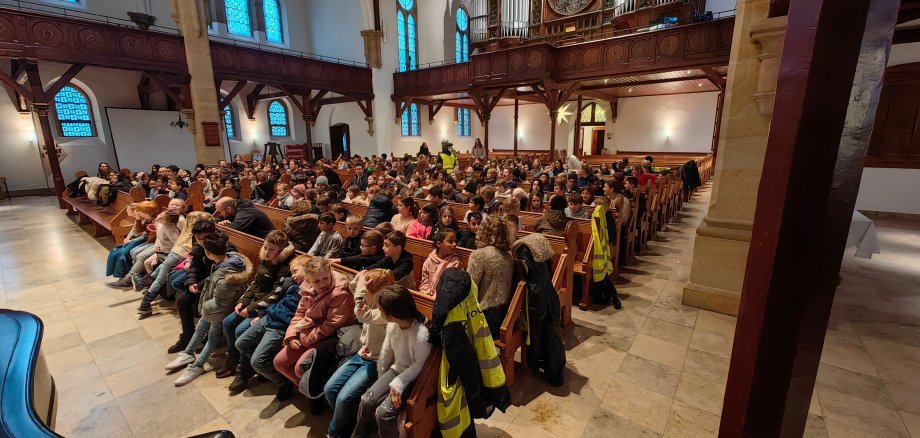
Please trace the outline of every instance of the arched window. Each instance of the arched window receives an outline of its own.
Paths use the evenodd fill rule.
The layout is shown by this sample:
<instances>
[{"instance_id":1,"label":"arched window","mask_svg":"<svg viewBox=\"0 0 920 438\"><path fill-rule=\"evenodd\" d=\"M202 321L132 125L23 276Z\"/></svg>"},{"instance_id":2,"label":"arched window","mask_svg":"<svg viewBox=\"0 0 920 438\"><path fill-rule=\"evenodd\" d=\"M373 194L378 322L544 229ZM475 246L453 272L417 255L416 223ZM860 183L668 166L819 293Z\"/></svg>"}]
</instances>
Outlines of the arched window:
<instances>
[{"instance_id":1,"label":"arched window","mask_svg":"<svg viewBox=\"0 0 920 438\"><path fill-rule=\"evenodd\" d=\"M238 138L239 133L237 127L235 114L233 108L229 103L223 109L224 113L225 111L224 118L225 127L227 134L227 138Z\"/></svg>"},{"instance_id":2,"label":"arched window","mask_svg":"<svg viewBox=\"0 0 920 438\"><path fill-rule=\"evenodd\" d=\"M288 137L289 133L287 109L279 100L275 100L269 105L268 110L270 133L271 137Z\"/></svg>"},{"instance_id":3,"label":"arched window","mask_svg":"<svg viewBox=\"0 0 920 438\"><path fill-rule=\"evenodd\" d=\"M399 58L399 71L403 72L417 69L418 64L417 59L417 46L416 17L415 0L398 0L397 15L397 31Z\"/></svg>"},{"instance_id":4,"label":"arched window","mask_svg":"<svg viewBox=\"0 0 920 438\"><path fill-rule=\"evenodd\" d=\"M54 97L54 108L59 124L60 130L60 135L64 137L94 137L95 133L92 113L90 108L89 101L84 93L72 85L67 85L60 90Z\"/></svg>"},{"instance_id":5,"label":"arched window","mask_svg":"<svg viewBox=\"0 0 920 438\"><path fill-rule=\"evenodd\" d=\"M283 35L280 6L278 0L263 0L263 13L265 24L265 34L267 41L275 43L283 43Z\"/></svg>"},{"instance_id":6,"label":"arched window","mask_svg":"<svg viewBox=\"0 0 920 438\"><path fill-rule=\"evenodd\" d=\"M580 117L581 125L586 126L593 126L591 125L602 126L606 124L606 115L604 111L600 106L593 102L583 107Z\"/></svg>"},{"instance_id":7,"label":"arched window","mask_svg":"<svg viewBox=\"0 0 920 438\"><path fill-rule=\"evenodd\" d=\"M250 14L248 0L225 0L225 6L227 21L227 28L229 33L236 35L252 37Z\"/></svg>"},{"instance_id":8,"label":"arched window","mask_svg":"<svg viewBox=\"0 0 920 438\"><path fill-rule=\"evenodd\" d=\"M402 116L401 124L402 130L402 136L420 136L419 109L418 104L412 103L405 111Z\"/></svg>"},{"instance_id":9,"label":"arched window","mask_svg":"<svg viewBox=\"0 0 920 438\"><path fill-rule=\"evenodd\" d=\"M457 108L457 130L458 136L465 137L471 136L470 124L470 120L471 110L467 108Z\"/></svg>"},{"instance_id":10,"label":"arched window","mask_svg":"<svg viewBox=\"0 0 920 438\"><path fill-rule=\"evenodd\" d=\"M469 18L467 12L462 8L458 8L456 16L456 22L457 26L455 38L456 54L456 62L465 62L469 61Z\"/></svg>"}]
</instances>

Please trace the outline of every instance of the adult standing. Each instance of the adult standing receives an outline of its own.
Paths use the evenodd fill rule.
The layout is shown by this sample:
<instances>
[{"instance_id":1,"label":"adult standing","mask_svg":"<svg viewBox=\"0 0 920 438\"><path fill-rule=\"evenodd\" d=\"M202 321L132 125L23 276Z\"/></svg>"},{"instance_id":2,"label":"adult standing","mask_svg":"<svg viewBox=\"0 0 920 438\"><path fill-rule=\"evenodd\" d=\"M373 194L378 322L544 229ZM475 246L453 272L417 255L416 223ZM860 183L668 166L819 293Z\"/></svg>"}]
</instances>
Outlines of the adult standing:
<instances>
[{"instance_id":1,"label":"adult standing","mask_svg":"<svg viewBox=\"0 0 920 438\"><path fill-rule=\"evenodd\" d=\"M479 302L493 338L500 336L500 328L508 310L508 306L512 296L512 278L514 266L510 251L512 243L508 221L498 215L490 215L484 219L477 232L476 239L477 249L470 254L467 270L478 289Z\"/></svg>"},{"instance_id":2,"label":"adult standing","mask_svg":"<svg viewBox=\"0 0 920 438\"><path fill-rule=\"evenodd\" d=\"M452 173L458 162L458 158L456 154L453 149L453 144L446 141L442 143L442 150L439 156L443 170L448 174Z\"/></svg>"}]
</instances>

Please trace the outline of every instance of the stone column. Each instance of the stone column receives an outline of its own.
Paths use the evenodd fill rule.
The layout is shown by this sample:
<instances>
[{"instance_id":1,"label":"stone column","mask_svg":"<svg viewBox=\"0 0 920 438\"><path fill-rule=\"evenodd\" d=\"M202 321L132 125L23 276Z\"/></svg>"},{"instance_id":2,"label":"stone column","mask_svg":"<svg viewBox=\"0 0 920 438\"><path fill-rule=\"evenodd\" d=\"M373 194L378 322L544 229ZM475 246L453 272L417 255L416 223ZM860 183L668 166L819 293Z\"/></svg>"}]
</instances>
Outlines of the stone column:
<instances>
[{"instance_id":1,"label":"stone column","mask_svg":"<svg viewBox=\"0 0 920 438\"><path fill-rule=\"evenodd\" d=\"M208 36L204 0L173 0L173 15L183 35L186 55L191 81L189 85L192 109L184 108L183 113L189 120L189 129L195 136L196 160L201 163L216 163L220 160L226 159L224 146L214 147L206 147L203 132L200 128L200 122L221 122L219 111Z\"/></svg>"},{"instance_id":2,"label":"stone column","mask_svg":"<svg viewBox=\"0 0 920 438\"><path fill-rule=\"evenodd\" d=\"M382 68L382 56L381 58L383 31L377 30L362 30L360 33L364 41L364 51L366 62L370 68L377 69Z\"/></svg>"},{"instance_id":3,"label":"stone column","mask_svg":"<svg viewBox=\"0 0 920 438\"><path fill-rule=\"evenodd\" d=\"M682 304L736 316L739 306L756 203L772 113L779 64L785 35L786 17L767 18L770 0L740 0L738 3L723 110L714 185L708 213L698 229L689 281L684 289Z\"/></svg>"}]
</instances>

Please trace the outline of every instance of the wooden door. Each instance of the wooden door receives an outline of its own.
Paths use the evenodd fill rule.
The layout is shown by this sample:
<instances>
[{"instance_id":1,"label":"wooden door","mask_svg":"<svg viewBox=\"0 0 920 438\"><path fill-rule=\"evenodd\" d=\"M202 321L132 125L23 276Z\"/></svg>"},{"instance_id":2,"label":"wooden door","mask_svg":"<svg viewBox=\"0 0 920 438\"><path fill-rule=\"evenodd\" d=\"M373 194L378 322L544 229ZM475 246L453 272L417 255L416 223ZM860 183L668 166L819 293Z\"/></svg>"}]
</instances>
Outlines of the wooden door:
<instances>
[{"instance_id":1,"label":"wooden door","mask_svg":"<svg viewBox=\"0 0 920 438\"><path fill-rule=\"evenodd\" d=\"M604 145L605 129L601 128L595 128L592 132L592 148L591 155L600 155Z\"/></svg>"},{"instance_id":2,"label":"wooden door","mask_svg":"<svg viewBox=\"0 0 920 438\"><path fill-rule=\"evenodd\" d=\"M351 146L349 124L336 124L331 126L330 127L330 145L331 159L335 160L341 155L346 159L350 158Z\"/></svg>"}]
</instances>

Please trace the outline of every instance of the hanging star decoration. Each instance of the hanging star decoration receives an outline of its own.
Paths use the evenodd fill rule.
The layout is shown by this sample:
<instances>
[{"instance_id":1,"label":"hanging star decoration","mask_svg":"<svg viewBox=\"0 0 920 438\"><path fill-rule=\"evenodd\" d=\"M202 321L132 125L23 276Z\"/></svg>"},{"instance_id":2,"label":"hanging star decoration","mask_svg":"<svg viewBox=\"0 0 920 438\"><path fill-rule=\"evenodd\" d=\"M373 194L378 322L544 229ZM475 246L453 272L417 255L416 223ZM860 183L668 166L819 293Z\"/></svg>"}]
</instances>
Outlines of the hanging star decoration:
<instances>
[{"instance_id":1,"label":"hanging star decoration","mask_svg":"<svg viewBox=\"0 0 920 438\"><path fill-rule=\"evenodd\" d=\"M566 104L558 109L557 119L559 123L569 123L569 119L574 113L570 109L570 104ZM549 112L546 114L549 115Z\"/></svg>"}]
</instances>

